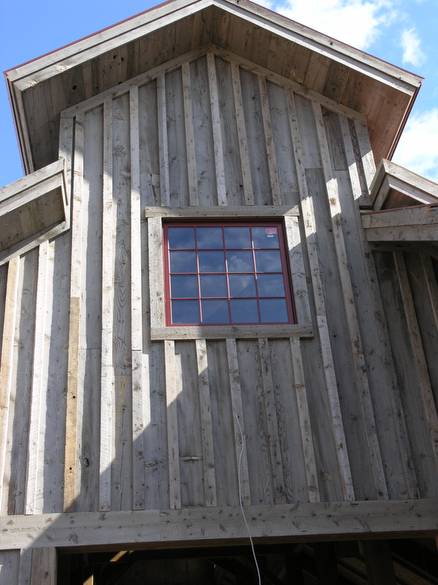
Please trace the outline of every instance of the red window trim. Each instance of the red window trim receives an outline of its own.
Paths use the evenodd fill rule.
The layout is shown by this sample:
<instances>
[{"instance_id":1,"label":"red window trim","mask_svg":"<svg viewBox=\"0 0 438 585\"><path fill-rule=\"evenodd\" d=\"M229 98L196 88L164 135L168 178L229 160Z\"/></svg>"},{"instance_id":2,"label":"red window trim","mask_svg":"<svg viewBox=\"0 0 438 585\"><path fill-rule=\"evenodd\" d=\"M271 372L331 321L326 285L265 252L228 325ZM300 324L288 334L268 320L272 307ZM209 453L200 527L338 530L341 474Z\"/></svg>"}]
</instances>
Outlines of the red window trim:
<instances>
[{"instance_id":1,"label":"red window trim","mask_svg":"<svg viewBox=\"0 0 438 585\"><path fill-rule=\"evenodd\" d=\"M166 326L179 327L205 327L247 325L270 326L296 324L296 314L293 300L291 275L286 248L286 238L284 220L252 219L246 223L239 220L227 220L219 219L194 221L174 220L163 221L163 243L165 294L165 312ZM197 273L173 273L171 274L192 275L207 274L218 275L225 274L227 285L227 300L230 321L221 323L173 323L171 308L172 299L170 281L171 277L170 266L170 254L168 232L170 227L189 227L193 228L200 227L277 227L279 237L279 248L285 297L260 297L256 286L256 296L248 298L257 300L257 310L260 320L260 298L265 299L284 298L286 302L288 320L283 322L261 322L242 322L232 321L231 316L230 301L234 299L249 299L245 297L230 297L229 274L240 274L251 275L260 274L280 274L280 272L261 272L257 271L242 273L229 273L226 267L225 272L199 273L199 264L197 256ZM188 299L184 298L180 300L197 300L199 315L201 320L201 301L200 280L198 276L198 296ZM254 262L256 251L273 250L278 248L265 248L255 249L251 247ZM223 248L199 249L203 251L226 251L224 242ZM193 251L198 252L196 240ZM222 297L216 297L211 300L222 299ZM182 250L180 251L189 251L193 249Z\"/></svg>"}]
</instances>

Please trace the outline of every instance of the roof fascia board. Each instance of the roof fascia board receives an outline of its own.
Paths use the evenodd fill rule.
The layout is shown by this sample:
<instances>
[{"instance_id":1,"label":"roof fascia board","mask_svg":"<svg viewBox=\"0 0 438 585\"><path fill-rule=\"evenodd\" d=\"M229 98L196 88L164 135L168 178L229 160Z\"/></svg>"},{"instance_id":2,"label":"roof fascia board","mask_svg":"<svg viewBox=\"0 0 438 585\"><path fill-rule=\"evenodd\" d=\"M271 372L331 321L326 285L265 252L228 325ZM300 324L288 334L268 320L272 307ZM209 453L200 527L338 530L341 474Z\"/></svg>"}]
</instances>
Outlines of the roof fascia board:
<instances>
[{"instance_id":1,"label":"roof fascia board","mask_svg":"<svg viewBox=\"0 0 438 585\"><path fill-rule=\"evenodd\" d=\"M416 88L420 86L423 78L397 67L366 53L311 29L255 4L240 0L238 4L227 0L213 0L214 5L219 7L228 12L236 15L262 27L280 36L336 61L409 95L413 94Z\"/></svg>"}]
</instances>

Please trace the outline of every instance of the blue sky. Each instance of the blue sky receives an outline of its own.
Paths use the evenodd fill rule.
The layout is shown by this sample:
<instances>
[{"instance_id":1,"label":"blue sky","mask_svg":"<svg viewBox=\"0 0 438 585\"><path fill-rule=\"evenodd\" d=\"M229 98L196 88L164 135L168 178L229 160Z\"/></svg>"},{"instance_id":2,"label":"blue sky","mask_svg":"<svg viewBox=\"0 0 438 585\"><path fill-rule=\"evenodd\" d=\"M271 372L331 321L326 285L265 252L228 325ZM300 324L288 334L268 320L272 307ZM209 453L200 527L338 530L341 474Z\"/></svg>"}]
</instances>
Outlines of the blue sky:
<instances>
[{"instance_id":1,"label":"blue sky","mask_svg":"<svg viewBox=\"0 0 438 585\"><path fill-rule=\"evenodd\" d=\"M292 18L365 50L386 60L420 74L426 78L394 159L414 170L438 181L438 0L263 0L262 3ZM119 3L112 0L76 0L74 7L51 0L17 0L13 2L4 2L0 10L0 67L2 71L40 55L141 11L157 3L138 0L125 0ZM23 174L5 82L0 87L0 187L18 178Z\"/></svg>"}]
</instances>

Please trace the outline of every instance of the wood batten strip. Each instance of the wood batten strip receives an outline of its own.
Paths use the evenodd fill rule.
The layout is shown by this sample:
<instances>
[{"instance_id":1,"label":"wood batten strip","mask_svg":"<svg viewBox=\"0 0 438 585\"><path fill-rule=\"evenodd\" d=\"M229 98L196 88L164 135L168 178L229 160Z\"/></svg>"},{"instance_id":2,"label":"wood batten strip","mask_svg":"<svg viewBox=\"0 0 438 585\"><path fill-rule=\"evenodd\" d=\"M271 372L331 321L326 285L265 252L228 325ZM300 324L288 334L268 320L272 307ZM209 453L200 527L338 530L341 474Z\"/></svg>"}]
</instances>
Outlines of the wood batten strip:
<instances>
[{"instance_id":1,"label":"wood batten strip","mask_svg":"<svg viewBox=\"0 0 438 585\"><path fill-rule=\"evenodd\" d=\"M249 473L244 424L242 398L239 368L237 354L237 345L235 339L226 339L226 345L229 377L233 420L234 438L236 461L236 466L238 470L239 486L239 495L242 505L247 506L251 504L250 490Z\"/></svg>"},{"instance_id":2,"label":"wood batten strip","mask_svg":"<svg viewBox=\"0 0 438 585\"><path fill-rule=\"evenodd\" d=\"M412 351L413 361L417 374L419 385L420 394L423 405L425 419L429 428L433 451L436 459L438 459L438 416L430 380L421 333L417 318L413 296L403 252L399 251L393 253L397 276L400 289L409 336L409 341Z\"/></svg>"},{"instance_id":3,"label":"wood batten strip","mask_svg":"<svg viewBox=\"0 0 438 585\"><path fill-rule=\"evenodd\" d=\"M135 86L140 88L156 78L161 74L169 73L179 68L184 62L191 62L199 58L205 54L205 47L203 48L198 48L180 55L164 63L126 81L110 88L77 104L65 109L63 112L66 116L73 116L80 112L85 113L103 104L104 100L110 96L114 100L118 97L129 92L131 88Z\"/></svg>"},{"instance_id":4,"label":"wood batten strip","mask_svg":"<svg viewBox=\"0 0 438 585\"><path fill-rule=\"evenodd\" d=\"M225 178L225 172L221 123L221 118L219 106L219 101L217 77L215 57L210 51L207 55L207 64L210 100L213 137L215 167L218 205L223 206L227 206L227 198Z\"/></svg>"},{"instance_id":5,"label":"wood batten strip","mask_svg":"<svg viewBox=\"0 0 438 585\"><path fill-rule=\"evenodd\" d=\"M164 303L164 279L163 256L163 243L162 222L160 217L153 217L148 219L148 255L150 299L150 310L151 328L161 328L165 326Z\"/></svg>"},{"instance_id":6,"label":"wood batten strip","mask_svg":"<svg viewBox=\"0 0 438 585\"><path fill-rule=\"evenodd\" d=\"M265 408L267 428L267 437L269 446L271 469L273 481L274 493L274 502L277 504L286 502L285 491L285 487L279 429L271 365L270 344L268 338L259 338L258 342L263 385L263 399Z\"/></svg>"},{"instance_id":7,"label":"wood batten strip","mask_svg":"<svg viewBox=\"0 0 438 585\"><path fill-rule=\"evenodd\" d=\"M282 205L282 200L277 169L276 155L273 137L272 126L266 79L266 77L258 75L258 80L259 89L263 124L265 139L267 159L270 181L272 201L273 205Z\"/></svg>"},{"instance_id":8,"label":"wood batten strip","mask_svg":"<svg viewBox=\"0 0 438 585\"><path fill-rule=\"evenodd\" d=\"M82 213L84 154L84 116L81 114L76 117L74 128L75 140L72 200L72 221L70 301L69 334L66 409L66 425L64 471L64 510L72 510L79 495L80 478L77 427L78 421L78 393L80 389L80 377L82 370L79 346L82 299Z\"/></svg>"},{"instance_id":9,"label":"wood batten strip","mask_svg":"<svg viewBox=\"0 0 438 585\"><path fill-rule=\"evenodd\" d=\"M166 397L167 419L168 457L169 475L169 506L172 510L181 508L181 489L180 474L179 451L178 423L177 410L177 399L179 387L182 382L178 379L176 367L175 345L174 341L164 341L165 365L165 381Z\"/></svg>"},{"instance_id":10,"label":"wood batten strip","mask_svg":"<svg viewBox=\"0 0 438 585\"><path fill-rule=\"evenodd\" d=\"M59 157L65 160L65 186L68 208L71 204L72 172L72 160L73 148L74 118L62 115L61 116L60 120L59 143ZM67 210L66 219L69 226L70 224L70 214Z\"/></svg>"},{"instance_id":11,"label":"wood batten strip","mask_svg":"<svg viewBox=\"0 0 438 585\"><path fill-rule=\"evenodd\" d=\"M47 294L49 242L45 241L39 248L35 319L34 345L29 429L27 468L25 496L25 514L42 513L42 508L38 506L37 499L38 484L41 476L41 459L44 436L41 431L41 426L44 415L43 409L44 389L43 371L45 355L46 298Z\"/></svg>"},{"instance_id":12,"label":"wood batten strip","mask_svg":"<svg viewBox=\"0 0 438 585\"><path fill-rule=\"evenodd\" d=\"M437 331L438 331L438 285L437 278L435 275L433 264L430 256L422 255L421 260L423 273L426 285L427 292L433 316L434 323Z\"/></svg>"},{"instance_id":13,"label":"wood batten strip","mask_svg":"<svg viewBox=\"0 0 438 585\"><path fill-rule=\"evenodd\" d=\"M299 220L297 217L291 217L285 216L285 223L289 260L289 267L291 272L294 301L294 306L298 324L312 324L312 319L309 301L309 294L305 269L304 264L304 252L301 240Z\"/></svg>"},{"instance_id":14,"label":"wood batten strip","mask_svg":"<svg viewBox=\"0 0 438 585\"><path fill-rule=\"evenodd\" d=\"M309 408L302 361L301 347L300 340L296 338L290 338L290 342L292 359L294 380L294 387L296 396L304 461L304 467L305 471L309 502L316 502L320 501L320 496L314 445Z\"/></svg>"},{"instance_id":15,"label":"wood batten strip","mask_svg":"<svg viewBox=\"0 0 438 585\"><path fill-rule=\"evenodd\" d=\"M355 374L366 431L366 438L368 445L378 497L388 499L388 491L378 437L371 394L369 385L367 369L353 289L348 263L345 241L342 226L342 211L340 203L337 179L331 163L328 141L321 106L313 101L313 108L318 139L331 219L340 280L343 293L346 316L350 339L350 344Z\"/></svg>"},{"instance_id":16,"label":"wood batten strip","mask_svg":"<svg viewBox=\"0 0 438 585\"><path fill-rule=\"evenodd\" d=\"M223 48L214 45L213 50L216 55L231 63L235 63L242 68L255 74L263 76L268 80L307 99L315 101L330 110L344 115L350 118L361 122L365 121L365 115L353 109L343 105L315 91L311 90L307 87L287 77L282 76L267 68L257 64L252 61Z\"/></svg>"},{"instance_id":17,"label":"wood batten strip","mask_svg":"<svg viewBox=\"0 0 438 585\"><path fill-rule=\"evenodd\" d=\"M131 253L130 257L131 263L131 350L132 384L132 420L133 442L133 509L145 509L145 471L144 444L145 422L144 418L145 402L143 383L142 347L143 343L142 281L141 238L141 208L140 185L140 150L139 127L139 102L138 87L134 86L130 88L130 151L131 173L131 203L130 207L131 215Z\"/></svg>"},{"instance_id":18,"label":"wood batten strip","mask_svg":"<svg viewBox=\"0 0 438 585\"><path fill-rule=\"evenodd\" d=\"M4 493L7 482L4 476L5 472L7 443L7 438L9 423L10 398L12 386L14 342L18 305L18 291L20 264L20 257L16 257L9 261L8 268L3 327L2 336L2 343L0 365L0 509L6 513L5 507L7 507L5 500L6 493Z\"/></svg>"},{"instance_id":19,"label":"wood batten strip","mask_svg":"<svg viewBox=\"0 0 438 585\"><path fill-rule=\"evenodd\" d=\"M370 192L371 185L376 172L376 168L373 151L369 139L368 129L365 123L359 120L354 120L354 126L356 133L365 179L368 190Z\"/></svg>"},{"instance_id":20,"label":"wood batten strip","mask_svg":"<svg viewBox=\"0 0 438 585\"><path fill-rule=\"evenodd\" d=\"M159 154L160 176L160 188L161 206L170 206L170 186L169 163L168 143L167 124L166 88L165 79L165 73L161 72L157 78L157 97L158 119Z\"/></svg>"},{"instance_id":21,"label":"wood batten strip","mask_svg":"<svg viewBox=\"0 0 438 585\"><path fill-rule=\"evenodd\" d=\"M213 429L211 407L211 401L208 368L207 345L205 340L196 340L196 354L198 381L199 398L200 408L201 428L203 460L204 497L206 506L217 506L216 479L214 457L213 434Z\"/></svg>"},{"instance_id":22,"label":"wood batten strip","mask_svg":"<svg viewBox=\"0 0 438 585\"><path fill-rule=\"evenodd\" d=\"M193 122L192 100L191 93L191 84L190 63L187 62L182 64L182 85L183 91L184 113L186 145L188 172L189 200L190 206L198 206L199 202L197 181L198 181L196 162L195 141Z\"/></svg>"},{"instance_id":23,"label":"wood batten strip","mask_svg":"<svg viewBox=\"0 0 438 585\"><path fill-rule=\"evenodd\" d=\"M319 334L321 353L324 369L324 373L328 396L333 433L339 469L341 485L344 499L349 500L354 500L354 491L346 441L332 351L331 347L326 314L326 308L319 265L315 215L313 201L308 189L303 160L303 146L297 117L294 94L289 91L288 100L289 120L301 202L304 229L313 288L317 325Z\"/></svg>"},{"instance_id":24,"label":"wood batten strip","mask_svg":"<svg viewBox=\"0 0 438 585\"><path fill-rule=\"evenodd\" d=\"M240 71L239 66L235 63L231 63L231 72L236 120L239 147L240 161L244 195L244 200L246 205L254 205L254 195L252 182L246 129L241 88Z\"/></svg>"},{"instance_id":25,"label":"wood batten strip","mask_svg":"<svg viewBox=\"0 0 438 585\"><path fill-rule=\"evenodd\" d=\"M354 199L362 203L363 196L361 186L359 171L354 151L354 147L350 130L350 125L348 119L344 116L338 115L346 160Z\"/></svg>"},{"instance_id":26,"label":"wood batten strip","mask_svg":"<svg viewBox=\"0 0 438 585\"><path fill-rule=\"evenodd\" d=\"M115 237L116 239L113 200L112 143L112 99L108 98L104 104L103 120L104 124L103 133L104 150L103 157L103 186L102 251L102 321L101 344L101 381L100 414L99 482L99 509L103 511L111 509L111 467L114 455L114 435L113 431L114 407L114 392L113 337L114 287Z\"/></svg>"},{"instance_id":27,"label":"wood batten strip","mask_svg":"<svg viewBox=\"0 0 438 585\"><path fill-rule=\"evenodd\" d=\"M394 392L390 393L393 406L393 413L401 413L398 418L399 424L395 425L397 440L400 446L401 460L409 496L413 498L418 494L417 483L414 469L411 463L413 459L411 446L408 437L407 427L400 395L396 389L398 385L393 371L393 384ZM356 227L363 256L367 259L366 266L368 281L380 317L375 321L383 339L389 339L389 333L384 315L384 311L378 283L379 281L373 256L363 232L359 212L357 210L356 221ZM352 140L352 125L344 116L338 115L339 119L345 155L347 160L349 176L354 200L360 204L368 204L368 198L364 198L359 173L363 171L358 168L358 162L354 154L354 148ZM384 362L392 363L392 356L389 347L384 343L385 352Z\"/></svg>"}]
</instances>

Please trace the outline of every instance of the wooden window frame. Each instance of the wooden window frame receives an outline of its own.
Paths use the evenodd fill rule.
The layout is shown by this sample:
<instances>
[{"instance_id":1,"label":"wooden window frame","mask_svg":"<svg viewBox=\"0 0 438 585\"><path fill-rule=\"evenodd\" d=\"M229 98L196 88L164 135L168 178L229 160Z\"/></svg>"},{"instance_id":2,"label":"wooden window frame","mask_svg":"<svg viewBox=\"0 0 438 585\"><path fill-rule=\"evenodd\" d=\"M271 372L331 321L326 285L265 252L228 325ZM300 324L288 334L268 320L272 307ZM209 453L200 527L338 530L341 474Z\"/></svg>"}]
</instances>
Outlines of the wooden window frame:
<instances>
[{"instance_id":1,"label":"wooden window frame","mask_svg":"<svg viewBox=\"0 0 438 585\"><path fill-rule=\"evenodd\" d=\"M280 206L257 206L225 207L220 206L211 208L187 207L182 208L150 207L145 208L145 214L148 224L149 290L150 306L150 340L250 338L268 337L273 338L306 337L313 336L307 281L303 261L304 254L300 233L298 207ZM163 223L167 220L182 220L197 223L219 220L225 222L236 220L250 224L258 220L284 222L285 243L291 282L290 287L296 322L281 324L256 324L252 325L240 324L212 325L166 325L164 248L164 234Z\"/></svg>"}]
</instances>

